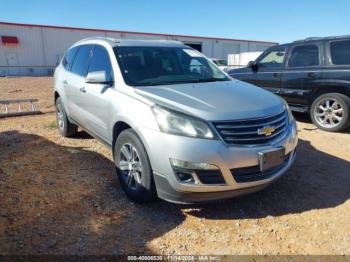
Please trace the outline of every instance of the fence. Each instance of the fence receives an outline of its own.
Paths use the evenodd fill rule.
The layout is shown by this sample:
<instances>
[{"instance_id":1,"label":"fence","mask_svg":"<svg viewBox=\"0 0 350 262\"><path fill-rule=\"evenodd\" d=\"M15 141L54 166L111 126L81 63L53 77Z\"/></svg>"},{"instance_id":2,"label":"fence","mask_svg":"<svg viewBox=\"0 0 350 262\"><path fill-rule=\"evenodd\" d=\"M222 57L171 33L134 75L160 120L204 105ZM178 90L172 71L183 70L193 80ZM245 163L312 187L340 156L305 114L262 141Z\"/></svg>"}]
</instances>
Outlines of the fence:
<instances>
[{"instance_id":1,"label":"fence","mask_svg":"<svg viewBox=\"0 0 350 262\"><path fill-rule=\"evenodd\" d=\"M55 68L54 66L0 66L0 76L46 76L53 75Z\"/></svg>"}]
</instances>

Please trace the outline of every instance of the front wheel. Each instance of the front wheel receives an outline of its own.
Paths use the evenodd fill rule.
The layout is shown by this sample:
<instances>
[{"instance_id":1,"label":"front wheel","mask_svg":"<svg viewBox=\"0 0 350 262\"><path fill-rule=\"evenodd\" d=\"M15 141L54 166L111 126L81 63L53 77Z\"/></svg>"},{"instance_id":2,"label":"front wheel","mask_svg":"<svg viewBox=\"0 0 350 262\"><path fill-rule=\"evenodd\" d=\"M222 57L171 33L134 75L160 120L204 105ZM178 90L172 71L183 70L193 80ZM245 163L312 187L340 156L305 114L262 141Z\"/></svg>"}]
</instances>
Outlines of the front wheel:
<instances>
[{"instance_id":1,"label":"front wheel","mask_svg":"<svg viewBox=\"0 0 350 262\"><path fill-rule=\"evenodd\" d=\"M334 93L328 93L320 96L316 98L311 107L311 117L314 124L322 130L335 132L344 130L349 126L350 122L350 112L349 114L350 106L350 98L342 94Z\"/></svg>"},{"instance_id":2,"label":"front wheel","mask_svg":"<svg viewBox=\"0 0 350 262\"><path fill-rule=\"evenodd\" d=\"M150 202L156 199L157 196L151 168L147 153L141 141L135 132L131 129L126 129L119 136L114 147L114 160L118 176L121 186L129 198L138 203L143 203Z\"/></svg>"}]
</instances>

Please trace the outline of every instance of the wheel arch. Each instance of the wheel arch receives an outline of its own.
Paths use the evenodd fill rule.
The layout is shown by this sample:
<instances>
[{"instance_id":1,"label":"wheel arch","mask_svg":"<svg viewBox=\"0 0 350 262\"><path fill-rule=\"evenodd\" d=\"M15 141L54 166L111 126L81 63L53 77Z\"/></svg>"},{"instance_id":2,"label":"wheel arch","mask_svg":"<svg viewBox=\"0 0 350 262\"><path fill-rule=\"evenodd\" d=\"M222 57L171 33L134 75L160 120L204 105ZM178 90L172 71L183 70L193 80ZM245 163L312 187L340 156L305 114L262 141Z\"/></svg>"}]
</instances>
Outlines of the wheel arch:
<instances>
[{"instance_id":1,"label":"wheel arch","mask_svg":"<svg viewBox=\"0 0 350 262\"><path fill-rule=\"evenodd\" d=\"M112 134L112 142L111 146L113 157L114 159L114 148L117 140L119 136L123 131L128 129L132 129L140 140L146 151L151 165L152 167L153 159L151 152L151 149L148 144L147 141L143 135L133 124L128 121L127 121L123 120L119 120L114 124Z\"/></svg>"},{"instance_id":2,"label":"wheel arch","mask_svg":"<svg viewBox=\"0 0 350 262\"><path fill-rule=\"evenodd\" d=\"M61 96L60 95L56 90L54 93L54 102L56 103L57 98Z\"/></svg>"},{"instance_id":3,"label":"wheel arch","mask_svg":"<svg viewBox=\"0 0 350 262\"><path fill-rule=\"evenodd\" d=\"M336 85L332 85L320 86L315 89L312 93L310 99L309 103L310 107L311 105L315 100L317 98L322 95L329 93L337 93L345 95L349 97L350 99L350 86L348 82L346 83L339 83Z\"/></svg>"},{"instance_id":4,"label":"wheel arch","mask_svg":"<svg viewBox=\"0 0 350 262\"><path fill-rule=\"evenodd\" d=\"M114 152L114 147L117 139L121 133L122 132L127 129L132 129L132 126L128 123L124 121L118 121L114 124L112 132L112 148Z\"/></svg>"}]
</instances>

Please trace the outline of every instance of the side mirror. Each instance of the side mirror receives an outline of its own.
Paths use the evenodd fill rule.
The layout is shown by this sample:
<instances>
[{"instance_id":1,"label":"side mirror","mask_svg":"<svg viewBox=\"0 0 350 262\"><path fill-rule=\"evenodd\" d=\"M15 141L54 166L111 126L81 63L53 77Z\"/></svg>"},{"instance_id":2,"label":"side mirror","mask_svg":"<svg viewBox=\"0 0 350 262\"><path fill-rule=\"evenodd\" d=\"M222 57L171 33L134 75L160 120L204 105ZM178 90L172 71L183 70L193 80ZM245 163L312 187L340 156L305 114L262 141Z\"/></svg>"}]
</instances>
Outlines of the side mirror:
<instances>
[{"instance_id":1,"label":"side mirror","mask_svg":"<svg viewBox=\"0 0 350 262\"><path fill-rule=\"evenodd\" d=\"M87 74L86 81L84 82L88 83L103 84L110 84L111 82L108 78L107 80L106 72L104 71L94 71L96 72L91 72Z\"/></svg>"},{"instance_id":2,"label":"side mirror","mask_svg":"<svg viewBox=\"0 0 350 262\"><path fill-rule=\"evenodd\" d=\"M249 61L247 65L247 67L251 68L253 71L257 71L258 70L258 66L256 62L254 61Z\"/></svg>"}]
</instances>

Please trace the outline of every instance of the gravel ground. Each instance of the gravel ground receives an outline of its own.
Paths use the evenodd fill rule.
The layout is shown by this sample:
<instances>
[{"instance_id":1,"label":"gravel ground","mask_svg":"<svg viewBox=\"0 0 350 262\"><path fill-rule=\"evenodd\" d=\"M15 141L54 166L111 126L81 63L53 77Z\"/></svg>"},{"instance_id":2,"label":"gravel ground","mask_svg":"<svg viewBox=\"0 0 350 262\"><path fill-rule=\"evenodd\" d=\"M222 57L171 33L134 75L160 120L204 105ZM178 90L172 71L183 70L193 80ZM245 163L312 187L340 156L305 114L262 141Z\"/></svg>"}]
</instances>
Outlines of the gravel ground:
<instances>
[{"instance_id":1,"label":"gravel ground","mask_svg":"<svg viewBox=\"0 0 350 262\"><path fill-rule=\"evenodd\" d=\"M22 77L18 78L8 77L0 77L0 100L7 99L16 99L35 98L39 99L39 103L37 104L39 111L46 113L50 112L54 112L53 95L53 88L52 90L53 79L50 77ZM0 110L3 109L0 105ZM16 110L17 108L12 107ZM18 105L13 105L16 107ZM32 91L35 90L35 92Z\"/></svg>"},{"instance_id":2,"label":"gravel ground","mask_svg":"<svg viewBox=\"0 0 350 262\"><path fill-rule=\"evenodd\" d=\"M58 136L52 102L52 78L0 78L0 98L25 98L32 96L40 99L39 106L41 110L48 113L42 115L0 119L0 254L217 254L350 254L350 133L326 133L315 128L306 116L297 115L299 135L300 139L297 160L287 175L265 190L254 194L210 205L175 205L160 200L148 205L137 205L129 201L122 191L115 175L110 151L83 131L75 138L68 139Z\"/></svg>"}]
</instances>

